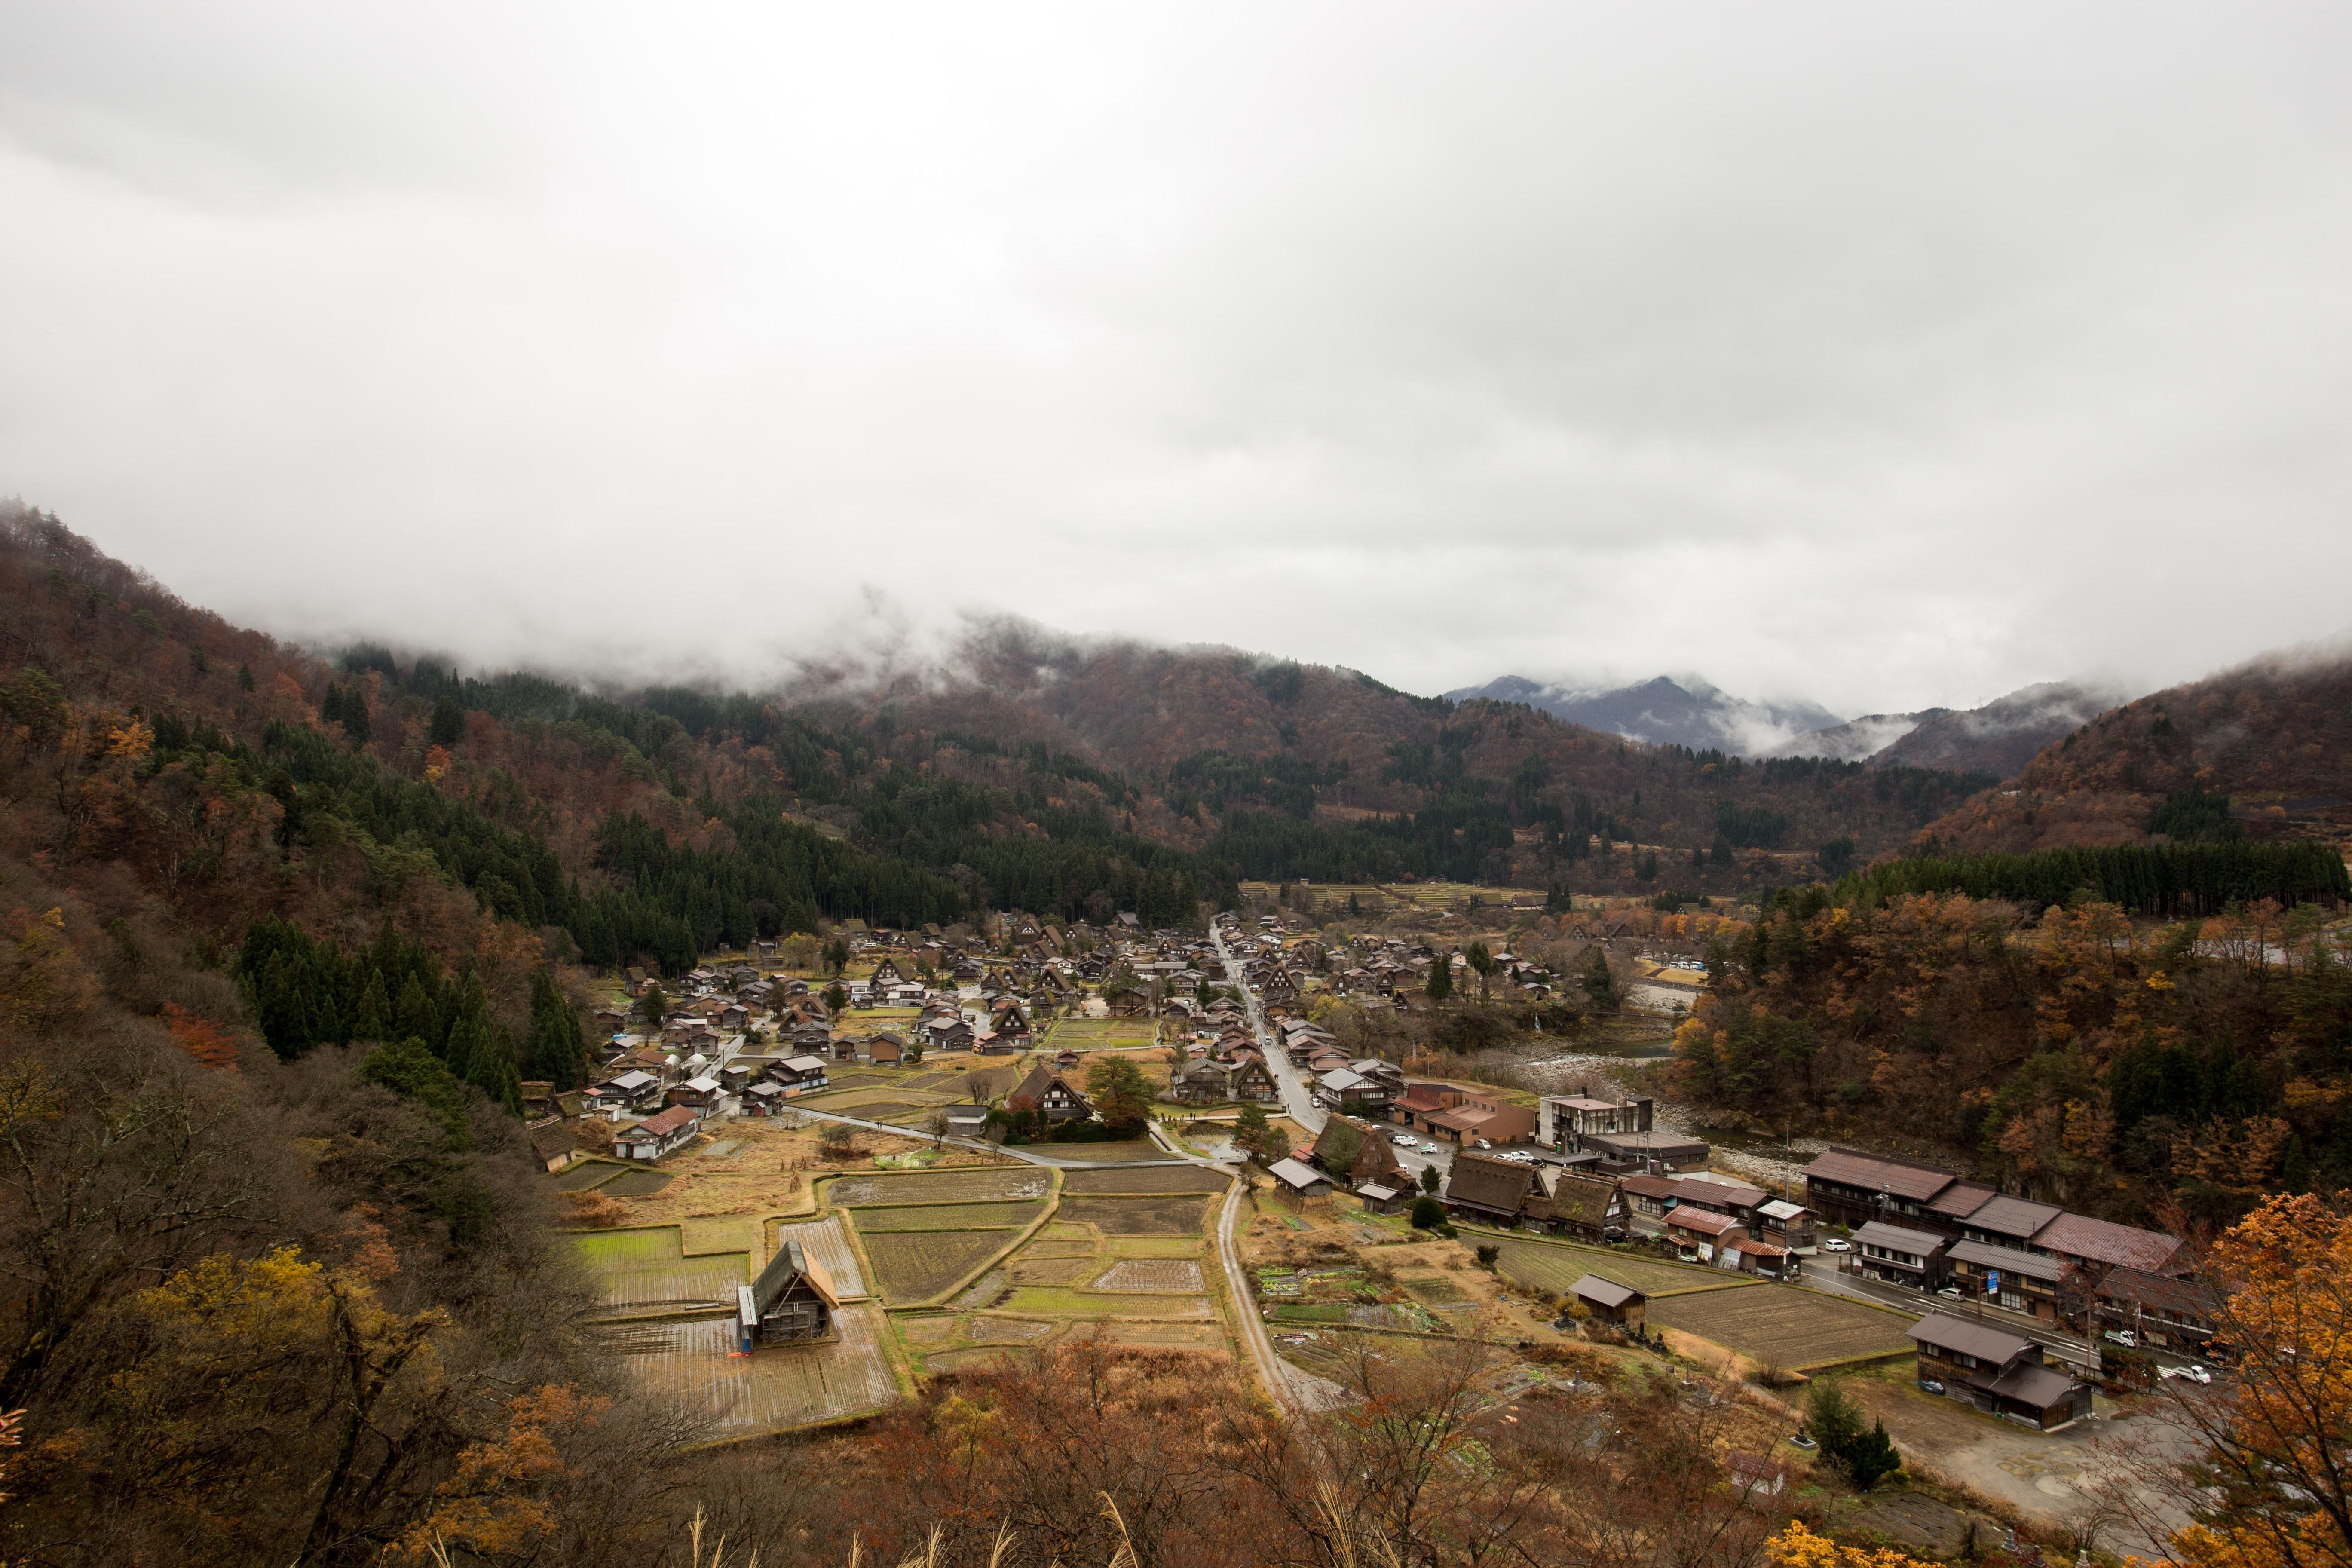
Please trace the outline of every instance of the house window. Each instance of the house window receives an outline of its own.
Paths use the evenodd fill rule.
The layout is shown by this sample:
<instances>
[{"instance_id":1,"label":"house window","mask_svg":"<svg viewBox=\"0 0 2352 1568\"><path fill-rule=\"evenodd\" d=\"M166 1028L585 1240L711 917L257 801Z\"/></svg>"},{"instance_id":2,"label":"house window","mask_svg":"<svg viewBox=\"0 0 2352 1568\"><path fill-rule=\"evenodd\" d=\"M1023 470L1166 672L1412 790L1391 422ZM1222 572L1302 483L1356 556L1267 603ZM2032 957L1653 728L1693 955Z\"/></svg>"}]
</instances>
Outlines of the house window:
<instances>
[{"instance_id":1,"label":"house window","mask_svg":"<svg viewBox=\"0 0 2352 1568\"><path fill-rule=\"evenodd\" d=\"M2023 1298L2019 1292L2004 1291L2000 1293L2000 1304L2005 1308L2011 1310L2021 1310L2024 1304Z\"/></svg>"}]
</instances>

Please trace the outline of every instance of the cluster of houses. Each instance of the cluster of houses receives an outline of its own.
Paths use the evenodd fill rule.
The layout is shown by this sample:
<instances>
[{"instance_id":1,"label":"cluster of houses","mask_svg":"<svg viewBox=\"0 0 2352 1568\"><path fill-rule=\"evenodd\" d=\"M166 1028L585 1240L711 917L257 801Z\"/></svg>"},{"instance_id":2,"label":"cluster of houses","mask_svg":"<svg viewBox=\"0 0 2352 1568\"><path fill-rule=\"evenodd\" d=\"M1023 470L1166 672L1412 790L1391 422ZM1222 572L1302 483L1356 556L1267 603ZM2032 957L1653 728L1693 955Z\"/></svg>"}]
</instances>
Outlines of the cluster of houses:
<instances>
[{"instance_id":1,"label":"cluster of houses","mask_svg":"<svg viewBox=\"0 0 2352 1568\"><path fill-rule=\"evenodd\" d=\"M1810 1205L1825 1217L1852 1229L1854 1272L1885 1283L1978 1301L2053 1322L2080 1323L2089 1319L2139 1336L2142 1343L2187 1354L2203 1353L2212 1337L2218 1302L2210 1289L2196 1280L2179 1238L2010 1195L1935 1166L1835 1147L1816 1159L1805 1171Z\"/></svg>"}]
</instances>

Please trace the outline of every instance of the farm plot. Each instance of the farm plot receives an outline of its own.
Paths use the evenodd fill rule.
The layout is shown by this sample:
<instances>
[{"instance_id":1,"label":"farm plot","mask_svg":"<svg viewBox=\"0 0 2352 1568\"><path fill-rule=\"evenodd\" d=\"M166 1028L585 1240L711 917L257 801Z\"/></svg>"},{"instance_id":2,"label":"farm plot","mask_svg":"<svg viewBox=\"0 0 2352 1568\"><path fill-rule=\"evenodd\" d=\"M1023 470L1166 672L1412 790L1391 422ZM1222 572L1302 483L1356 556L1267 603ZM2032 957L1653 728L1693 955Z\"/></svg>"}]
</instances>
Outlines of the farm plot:
<instances>
[{"instance_id":1,"label":"farm plot","mask_svg":"<svg viewBox=\"0 0 2352 1568\"><path fill-rule=\"evenodd\" d=\"M1750 1289L1706 1292L1651 1301L1647 1313L1648 1323L1685 1331L1760 1362L1776 1354L1794 1370L1913 1349L1907 1318L1855 1302L1795 1288L1760 1284Z\"/></svg>"},{"instance_id":2,"label":"farm plot","mask_svg":"<svg viewBox=\"0 0 2352 1568\"><path fill-rule=\"evenodd\" d=\"M1191 1164L1174 1166L1144 1165L1123 1168L1071 1171L1065 1173L1064 1193L1072 1195L1158 1194L1224 1193L1232 1183L1226 1173Z\"/></svg>"},{"instance_id":3,"label":"farm plot","mask_svg":"<svg viewBox=\"0 0 2352 1568\"><path fill-rule=\"evenodd\" d=\"M882 1344L886 1329L878 1307L848 1305L835 1316L840 1337L827 1343L765 1347L750 1357L732 1357L734 1325L728 1318L634 1326L614 1342L624 1364L647 1384L677 1396L709 1423L708 1435L716 1438L781 1430L878 1411L898 1402L899 1391Z\"/></svg>"},{"instance_id":4,"label":"farm plot","mask_svg":"<svg viewBox=\"0 0 2352 1568\"><path fill-rule=\"evenodd\" d=\"M1210 1302L1205 1297L1166 1294L1103 1293L1051 1287L1017 1287L997 1310L1014 1315L1081 1318L1120 1317L1168 1320L1204 1320L1213 1316Z\"/></svg>"},{"instance_id":5,"label":"farm plot","mask_svg":"<svg viewBox=\"0 0 2352 1568\"><path fill-rule=\"evenodd\" d=\"M1198 1262L1191 1259L1122 1259L1094 1281L1092 1289L1103 1291L1150 1293L1200 1292L1205 1288Z\"/></svg>"},{"instance_id":6,"label":"farm plot","mask_svg":"<svg viewBox=\"0 0 2352 1568\"><path fill-rule=\"evenodd\" d=\"M1158 1038L1158 1024L1150 1020L1103 1018L1066 1018L1054 1022L1045 1040L1057 1049L1087 1050L1149 1046Z\"/></svg>"},{"instance_id":7,"label":"farm plot","mask_svg":"<svg viewBox=\"0 0 2352 1568\"><path fill-rule=\"evenodd\" d=\"M807 1256L826 1270L839 1296L846 1299L868 1294L862 1268L839 1220L828 1218L812 1223L777 1224L772 1227L774 1247L769 1254L770 1258L788 1239L801 1242Z\"/></svg>"},{"instance_id":8,"label":"farm plot","mask_svg":"<svg viewBox=\"0 0 2352 1568\"><path fill-rule=\"evenodd\" d=\"M926 1114L933 1108L900 1099L884 1096L869 1100L861 1097L854 1103L830 1099L824 1109L830 1112L872 1121L896 1121L916 1115Z\"/></svg>"},{"instance_id":9,"label":"farm plot","mask_svg":"<svg viewBox=\"0 0 2352 1568\"><path fill-rule=\"evenodd\" d=\"M617 1163L592 1159L573 1165L551 1179L552 1184L561 1191L571 1193L590 1190L625 1173L628 1167Z\"/></svg>"},{"instance_id":10,"label":"farm plot","mask_svg":"<svg viewBox=\"0 0 2352 1568\"><path fill-rule=\"evenodd\" d=\"M626 1170L597 1189L607 1195L626 1196L647 1196L659 1193L668 1186L674 1178L670 1173L652 1170Z\"/></svg>"},{"instance_id":11,"label":"farm plot","mask_svg":"<svg viewBox=\"0 0 2352 1568\"><path fill-rule=\"evenodd\" d=\"M1187 1235L1198 1231L1212 1206L1207 1196L1172 1196L1165 1197L1083 1197L1064 1200L1058 1216L1065 1221L1095 1226L1106 1235Z\"/></svg>"},{"instance_id":12,"label":"farm plot","mask_svg":"<svg viewBox=\"0 0 2352 1568\"><path fill-rule=\"evenodd\" d=\"M1030 1152L1061 1163L1079 1164L1119 1164L1141 1162L1170 1162L1173 1157L1150 1140L1090 1143L1051 1143L1028 1145Z\"/></svg>"},{"instance_id":13,"label":"farm plot","mask_svg":"<svg viewBox=\"0 0 2352 1568\"><path fill-rule=\"evenodd\" d=\"M826 1201L836 1206L850 1207L907 1204L946 1204L1043 1198L1052 1191L1052 1175L1042 1168L1024 1166L1005 1167L964 1167L919 1173L864 1174L836 1178L826 1187Z\"/></svg>"},{"instance_id":14,"label":"farm plot","mask_svg":"<svg viewBox=\"0 0 2352 1568\"><path fill-rule=\"evenodd\" d=\"M956 1231L980 1229L1016 1229L1024 1227L1045 1211L1043 1201L864 1206L854 1212L860 1235L903 1231Z\"/></svg>"},{"instance_id":15,"label":"farm plot","mask_svg":"<svg viewBox=\"0 0 2352 1568\"><path fill-rule=\"evenodd\" d=\"M604 1306L615 1310L715 1310L732 1305L739 1286L750 1281L748 1253L739 1252L685 1258L677 1227L668 1226L656 1229L597 1233L573 1238L582 1259L599 1284Z\"/></svg>"},{"instance_id":16,"label":"farm plot","mask_svg":"<svg viewBox=\"0 0 2352 1568\"><path fill-rule=\"evenodd\" d=\"M1015 1285L1043 1285L1073 1286L1084 1283L1103 1267L1103 1260L1094 1254L1057 1257L1035 1257L1025 1252L1011 1265L1010 1279Z\"/></svg>"},{"instance_id":17,"label":"farm plot","mask_svg":"<svg viewBox=\"0 0 2352 1568\"><path fill-rule=\"evenodd\" d=\"M1498 1271L1517 1283L1554 1293L1565 1293L1578 1279L1589 1273L1657 1298L1671 1293L1716 1290L1758 1284L1753 1278L1727 1271L1621 1255L1611 1251L1514 1239L1503 1239L1496 1265Z\"/></svg>"},{"instance_id":18,"label":"farm plot","mask_svg":"<svg viewBox=\"0 0 2352 1568\"><path fill-rule=\"evenodd\" d=\"M1011 1242L1016 1233L1010 1230L896 1232L863 1237L864 1246L874 1268L874 1285L885 1300L897 1305L929 1300L946 1290Z\"/></svg>"}]
</instances>

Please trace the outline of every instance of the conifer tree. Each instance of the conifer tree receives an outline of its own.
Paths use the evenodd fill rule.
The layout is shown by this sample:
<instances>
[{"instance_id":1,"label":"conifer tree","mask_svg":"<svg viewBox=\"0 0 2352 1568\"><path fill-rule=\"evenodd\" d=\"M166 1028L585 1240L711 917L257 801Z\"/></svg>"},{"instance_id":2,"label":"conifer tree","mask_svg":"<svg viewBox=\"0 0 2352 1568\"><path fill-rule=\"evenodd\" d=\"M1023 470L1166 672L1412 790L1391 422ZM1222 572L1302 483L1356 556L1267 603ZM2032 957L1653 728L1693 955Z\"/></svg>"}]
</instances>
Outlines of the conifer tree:
<instances>
[{"instance_id":1,"label":"conifer tree","mask_svg":"<svg viewBox=\"0 0 2352 1568\"><path fill-rule=\"evenodd\" d=\"M386 994L384 976L382 969L372 966L353 1016L352 1032L354 1038L368 1041L381 1041L388 1036L393 1009Z\"/></svg>"},{"instance_id":2,"label":"conifer tree","mask_svg":"<svg viewBox=\"0 0 2352 1568\"><path fill-rule=\"evenodd\" d=\"M404 1038L432 1040L439 1037L437 1013L419 976L413 972L403 985L392 1016L393 1033Z\"/></svg>"},{"instance_id":3,"label":"conifer tree","mask_svg":"<svg viewBox=\"0 0 2352 1568\"><path fill-rule=\"evenodd\" d=\"M1425 994L1433 1002L1444 1002L1451 995L1453 987L1449 954L1440 954L1433 960L1424 985Z\"/></svg>"},{"instance_id":4,"label":"conifer tree","mask_svg":"<svg viewBox=\"0 0 2352 1568\"><path fill-rule=\"evenodd\" d=\"M457 744L462 740L464 732L464 710L453 697L444 696L436 702L430 718L429 739L434 745L448 746Z\"/></svg>"}]
</instances>

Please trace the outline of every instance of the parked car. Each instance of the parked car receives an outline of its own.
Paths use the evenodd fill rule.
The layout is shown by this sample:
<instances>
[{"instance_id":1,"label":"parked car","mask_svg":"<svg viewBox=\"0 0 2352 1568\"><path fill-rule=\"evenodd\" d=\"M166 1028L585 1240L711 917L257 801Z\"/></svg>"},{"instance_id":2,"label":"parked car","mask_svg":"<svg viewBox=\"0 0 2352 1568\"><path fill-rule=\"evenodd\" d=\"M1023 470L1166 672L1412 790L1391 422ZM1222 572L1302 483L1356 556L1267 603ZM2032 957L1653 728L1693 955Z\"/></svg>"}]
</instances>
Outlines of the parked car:
<instances>
[{"instance_id":1,"label":"parked car","mask_svg":"<svg viewBox=\"0 0 2352 1568\"><path fill-rule=\"evenodd\" d=\"M1935 1292L1937 1296L1957 1300L1962 1299L1962 1292L1957 1286L1948 1286L1939 1289Z\"/></svg>"},{"instance_id":2,"label":"parked car","mask_svg":"<svg viewBox=\"0 0 2352 1568\"><path fill-rule=\"evenodd\" d=\"M1918 1385L1922 1391L1940 1395L1946 1392L1944 1384L1939 1381L1929 1379L1919 1379Z\"/></svg>"},{"instance_id":3,"label":"parked car","mask_svg":"<svg viewBox=\"0 0 2352 1568\"><path fill-rule=\"evenodd\" d=\"M1822 1244L1824 1250L1835 1253L1842 1253L1853 1250L1852 1243L1840 1238L1832 1237L1824 1240Z\"/></svg>"},{"instance_id":4,"label":"parked car","mask_svg":"<svg viewBox=\"0 0 2352 1568\"><path fill-rule=\"evenodd\" d=\"M2159 1377L2168 1379L2179 1378L2202 1384L2210 1384L2213 1379L2210 1373L2204 1365L2193 1364L2186 1367L2176 1367L2167 1366L2159 1368Z\"/></svg>"}]
</instances>

